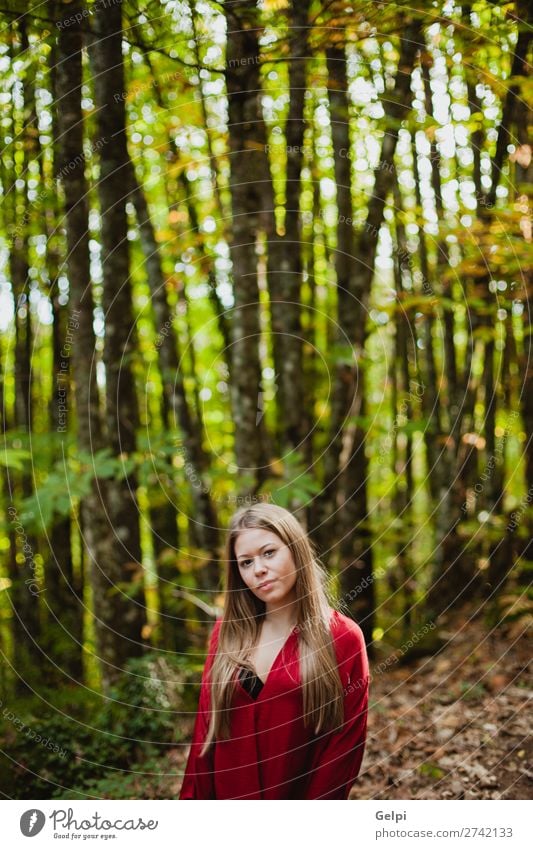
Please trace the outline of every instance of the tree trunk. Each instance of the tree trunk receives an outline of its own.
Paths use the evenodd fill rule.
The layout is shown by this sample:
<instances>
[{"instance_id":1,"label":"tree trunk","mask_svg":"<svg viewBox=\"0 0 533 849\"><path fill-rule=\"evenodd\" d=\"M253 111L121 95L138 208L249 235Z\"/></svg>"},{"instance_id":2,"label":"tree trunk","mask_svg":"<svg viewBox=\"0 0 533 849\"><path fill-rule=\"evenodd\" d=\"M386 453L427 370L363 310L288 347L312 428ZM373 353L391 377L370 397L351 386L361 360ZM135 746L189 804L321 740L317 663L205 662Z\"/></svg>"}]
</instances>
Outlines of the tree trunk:
<instances>
[{"instance_id":1,"label":"tree trunk","mask_svg":"<svg viewBox=\"0 0 533 849\"><path fill-rule=\"evenodd\" d=\"M76 569L73 560L71 537L72 531L71 517L67 516L54 522L50 535L50 549L45 566L45 581L47 589L47 599L51 617L47 624L48 653L53 657L61 674L62 670L75 681L81 681L83 673L82 653L83 637L83 563ZM52 336L52 347L54 380L50 409L51 427L56 434L68 433L70 416L66 398L72 396L72 384L69 359L64 353L70 349L70 341L75 332L68 319L68 308L61 301L59 285L60 257L56 232L59 212L56 194L46 210L45 217L47 236L47 264L50 283L49 296L53 315ZM57 153L59 145L56 109L54 105L53 110L53 174L56 181L58 168ZM57 103L56 81L57 69L57 46L54 44L51 59L51 90L53 97L53 105Z\"/></svg>"},{"instance_id":2,"label":"tree trunk","mask_svg":"<svg viewBox=\"0 0 533 849\"><path fill-rule=\"evenodd\" d=\"M232 33L227 45L226 76L228 98L230 165L230 187L232 203L232 227L230 247L233 270L234 307L231 324L232 360L230 391L235 432L235 453L243 492L254 490L268 475L265 425L261 401L262 368L259 349L260 335L258 270L256 244L260 230L265 229L264 188L269 186L271 181L265 147L266 140L261 104L261 90L259 76L259 44L258 13L255 8L239 8L237 15L232 7L227 7L228 32Z\"/></svg>"},{"instance_id":3,"label":"tree trunk","mask_svg":"<svg viewBox=\"0 0 533 849\"><path fill-rule=\"evenodd\" d=\"M7 200L11 205L11 247L9 262L14 301L15 341L14 364L15 402L14 419L15 428L26 436L30 443L33 421L31 363L33 339L30 304L30 285L28 255L27 224L32 213L28 203L26 182L30 162L37 158L35 131L36 120L34 82L30 73L22 83L23 102L22 134L23 154L23 166L20 173L13 173L13 184L6 193ZM41 594L44 590L36 576L35 555L38 551L38 539L20 524L16 508L11 503L7 512L16 535L11 540L11 576L10 600L13 608L14 624L14 658L17 673L16 688L21 694L35 683L35 672L42 663L43 655L39 649L41 642ZM12 473L9 488L11 499L30 497L33 491L31 474L24 470L20 475ZM26 56L29 48L26 17L20 17L19 24L21 56ZM17 177L23 182L22 189L18 185Z\"/></svg>"},{"instance_id":4,"label":"tree trunk","mask_svg":"<svg viewBox=\"0 0 533 849\"><path fill-rule=\"evenodd\" d=\"M88 188L84 171L83 134L83 117L81 107L82 66L81 61L82 40L80 24L71 20L77 16L82 20L81 5L77 2L63 4L63 10L70 23L59 31L59 55L57 81L58 126L61 143L61 160L59 173L63 181L67 239L67 266L70 288L71 317L78 325L71 353L78 426L78 444L83 456L89 461L102 446L102 428L94 362L97 356L93 326L94 310L90 272L88 238ZM126 659L141 649L141 628L145 618L138 613L144 610L124 593L124 587L131 587L131 576L125 569L117 544L114 527L107 519L111 512L109 492L114 484L94 477L90 494L82 501L81 512L90 566L97 644L105 687L117 678ZM132 524L138 519L135 511ZM117 51L120 56L120 37Z\"/></svg>"},{"instance_id":5,"label":"tree trunk","mask_svg":"<svg viewBox=\"0 0 533 849\"><path fill-rule=\"evenodd\" d=\"M134 353L135 333L129 264L128 226L126 208L129 161L125 130L124 79L122 52L122 3L116 3L110 7L96 6L94 17L94 37L91 48L98 122L100 171L98 189L100 205L103 285L103 307L105 319L105 335L103 356L105 375L107 440L114 456L127 461L135 451L138 420L137 400L132 365ZM126 472L120 480L109 480L108 487L110 517L115 533L116 553L120 568L120 590L129 601L127 613L121 623L121 633L130 641L129 654L139 654L142 650L142 634L146 619L144 596L144 574L140 541L139 510L136 493L137 479L135 472Z\"/></svg>"},{"instance_id":6,"label":"tree trunk","mask_svg":"<svg viewBox=\"0 0 533 849\"><path fill-rule=\"evenodd\" d=\"M209 489L205 481L205 474L209 466L209 459L203 450L201 422L191 414L186 396L181 367L182 358L179 353L179 342L168 301L159 248L144 193L136 178L131 165L132 192L131 197L135 207L143 252L145 257L147 277L151 295L157 334L156 343L163 386L163 418L166 429L170 430L178 426L183 436L183 449L186 473L191 482L190 489L194 513L189 519L195 544L207 552L208 561L204 570L202 584L208 592L218 590L220 581L218 520ZM166 543L177 549L177 530L175 510L165 497L165 509L168 513L166 525L171 534ZM174 573L174 582L178 579L180 573Z\"/></svg>"},{"instance_id":7,"label":"tree trunk","mask_svg":"<svg viewBox=\"0 0 533 849\"><path fill-rule=\"evenodd\" d=\"M289 64L289 87L290 99L285 131L287 161L285 191L286 200L283 235L276 233L274 201L271 182L265 184L265 209L272 205L272 234L268 249L268 282L272 327L272 341L276 376L277 396L278 445L281 456L288 451L300 448L310 428L309 411L305 394L302 353L301 298L302 266L300 204L304 130L304 98L306 86L306 61L308 53L309 0L291 0L287 14L291 37Z\"/></svg>"},{"instance_id":8,"label":"tree trunk","mask_svg":"<svg viewBox=\"0 0 533 849\"><path fill-rule=\"evenodd\" d=\"M421 28L418 20L408 23L401 38L399 62L394 91L382 97L382 105L389 122L383 139L379 166L376 170L374 189L369 203L366 222L360 233L354 238L350 224L354 215L345 216L343 209L351 209L351 197L349 185L346 181L349 170L344 162L336 162L336 181L338 186L346 188L338 195L339 230L337 250L342 258L345 251L344 265L339 258L337 268L342 277L338 282L338 315L339 333L336 341L343 349L337 359L329 441L324 463L324 485L318 508L318 519L315 523L321 538L331 539L331 526L335 516L335 496L338 485L339 459L343 443L343 424L352 407L359 407L359 402L355 398L361 371L364 367L364 354L366 311L374 267L376 249L386 197L391 186L394 153L398 138L398 123L410 107L410 79L419 43ZM347 92L343 60L330 61L330 68L342 77L332 80L331 87L335 93L331 107L336 109L339 92ZM342 141L346 152L347 128L343 128L343 113L347 115L347 106L339 103L339 120L333 119L332 126L338 125L338 136L334 140L336 157L340 160L345 158L337 146ZM347 277L344 266L348 266L350 270Z\"/></svg>"},{"instance_id":9,"label":"tree trunk","mask_svg":"<svg viewBox=\"0 0 533 849\"><path fill-rule=\"evenodd\" d=\"M326 547L326 540L339 540L341 592L344 598L355 599L347 606L357 615L371 651L375 604L367 494L368 462L365 451L365 428L363 423L366 409L364 351L366 336L366 311L373 274L377 242L387 195L391 186L391 166L397 142L399 121L410 107L410 80L420 39L421 25L416 19L408 24L400 40L400 55L394 91L381 100L389 123L383 138L380 161L364 227L355 240L350 226L353 221L349 165L344 160L349 150L347 89L344 51L337 48L328 54L330 77L332 123L335 149L339 223L336 267L338 274L338 344L347 351L337 359L329 445L326 451L323 495L318 502L316 529L322 553ZM352 420L345 426L348 417Z\"/></svg>"}]
</instances>

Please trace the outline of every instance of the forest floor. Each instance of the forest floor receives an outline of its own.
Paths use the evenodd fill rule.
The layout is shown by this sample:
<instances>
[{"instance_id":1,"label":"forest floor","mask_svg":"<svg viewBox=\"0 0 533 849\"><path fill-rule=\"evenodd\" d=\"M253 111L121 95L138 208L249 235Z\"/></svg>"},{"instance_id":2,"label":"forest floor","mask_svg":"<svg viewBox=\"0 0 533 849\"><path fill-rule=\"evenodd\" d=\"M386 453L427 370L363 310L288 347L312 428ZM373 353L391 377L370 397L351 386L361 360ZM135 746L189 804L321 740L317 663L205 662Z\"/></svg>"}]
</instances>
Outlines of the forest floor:
<instances>
[{"instance_id":1,"label":"forest floor","mask_svg":"<svg viewBox=\"0 0 533 849\"><path fill-rule=\"evenodd\" d=\"M367 741L362 769L351 793L350 799L533 799L532 745L530 740L533 681L527 674L531 659L531 642L519 630L489 629L482 617L472 619L463 611L439 630L444 643L439 653L404 664L388 665L385 672L378 674L379 662L370 665L372 672ZM170 751L169 758L175 776L179 775L185 766L188 746ZM170 797L178 797L180 781L176 776Z\"/></svg>"},{"instance_id":2,"label":"forest floor","mask_svg":"<svg viewBox=\"0 0 533 849\"><path fill-rule=\"evenodd\" d=\"M457 626L450 622L439 631L446 645L437 653L372 677L366 751L361 771L350 797L355 799L533 799L533 767L531 763L531 701L533 683L527 669L531 661L531 642L517 629L488 629L483 618L469 619L463 615L456 617Z\"/></svg>"}]
</instances>

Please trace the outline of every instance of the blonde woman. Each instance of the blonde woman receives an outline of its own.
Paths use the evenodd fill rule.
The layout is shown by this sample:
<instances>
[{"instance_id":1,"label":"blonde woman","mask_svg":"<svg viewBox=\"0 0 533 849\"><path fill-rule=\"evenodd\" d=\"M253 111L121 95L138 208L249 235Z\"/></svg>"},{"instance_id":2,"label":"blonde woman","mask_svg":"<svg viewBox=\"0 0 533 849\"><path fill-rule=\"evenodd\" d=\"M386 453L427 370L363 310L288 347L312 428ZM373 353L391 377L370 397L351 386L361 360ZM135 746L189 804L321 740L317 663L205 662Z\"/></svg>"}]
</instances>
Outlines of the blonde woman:
<instances>
[{"instance_id":1,"label":"blonde woman","mask_svg":"<svg viewBox=\"0 0 533 849\"><path fill-rule=\"evenodd\" d=\"M317 561L305 530L290 512L278 506L261 502L238 510L230 523L226 549L227 574L224 614L214 625L204 670L192 743L179 799L346 799L359 772L366 738L369 673L364 639L359 625L330 606L325 591L325 573Z\"/></svg>"}]
</instances>

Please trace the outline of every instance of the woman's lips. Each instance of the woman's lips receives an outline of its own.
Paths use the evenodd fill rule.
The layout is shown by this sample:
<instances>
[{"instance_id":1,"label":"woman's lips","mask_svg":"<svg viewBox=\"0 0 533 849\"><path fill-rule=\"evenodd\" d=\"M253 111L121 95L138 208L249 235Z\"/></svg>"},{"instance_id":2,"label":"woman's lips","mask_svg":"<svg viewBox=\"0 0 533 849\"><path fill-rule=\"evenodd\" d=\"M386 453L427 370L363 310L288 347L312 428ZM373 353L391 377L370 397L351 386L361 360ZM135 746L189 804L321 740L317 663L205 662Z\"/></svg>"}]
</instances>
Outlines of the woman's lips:
<instances>
[{"instance_id":1,"label":"woman's lips","mask_svg":"<svg viewBox=\"0 0 533 849\"><path fill-rule=\"evenodd\" d=\"M273 580L270 581L262 583L264 584L259 585L258 589L266 591L272 587L274 582Z\"/></svg>"}]
</instances>

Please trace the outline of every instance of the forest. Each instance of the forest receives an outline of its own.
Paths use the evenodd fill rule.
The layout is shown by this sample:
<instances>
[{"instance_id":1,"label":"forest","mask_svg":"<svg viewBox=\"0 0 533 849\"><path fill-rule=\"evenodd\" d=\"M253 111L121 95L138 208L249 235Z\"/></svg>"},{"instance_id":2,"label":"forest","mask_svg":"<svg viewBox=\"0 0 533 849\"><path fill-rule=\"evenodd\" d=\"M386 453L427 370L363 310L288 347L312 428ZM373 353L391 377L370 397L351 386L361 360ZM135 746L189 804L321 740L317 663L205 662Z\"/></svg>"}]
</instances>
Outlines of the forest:
<instances>
[{"instance_id":1,"label":"forest","mask_svg":"<svg viewBox=\"0 0 533 849\"><path fill-rule=\"evenodd\" d=\"M223 606L224 532L237 507L264 500L290 509L305 527L328 574L330 597L364 632L372 669L368 748L353 798L531 798L526 715L533 616L533 460L531 46L532 6L523 0L434 0L413 5L400 0L48 0L38 3L0 0L0 311L2 446L0 453L0 794L5 799L177 799L196 706L208 635Z\"/></svg>"}]
</instances>

